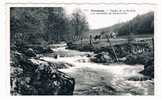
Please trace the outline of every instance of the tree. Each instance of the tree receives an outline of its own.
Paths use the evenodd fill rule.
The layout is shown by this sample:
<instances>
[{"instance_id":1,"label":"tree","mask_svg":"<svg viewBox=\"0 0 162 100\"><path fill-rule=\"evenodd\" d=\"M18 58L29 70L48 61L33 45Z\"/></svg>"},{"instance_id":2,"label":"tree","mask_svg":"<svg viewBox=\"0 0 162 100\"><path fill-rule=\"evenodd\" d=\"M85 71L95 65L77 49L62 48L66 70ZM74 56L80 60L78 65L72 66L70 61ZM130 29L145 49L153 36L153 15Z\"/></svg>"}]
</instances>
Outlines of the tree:
<instances>
[{"instance_id":1,"label":"tree","mask_svg":"<svg viewBox=\"0 0 162 100\"><path fill-rule=\"evenodd\" d=\"M26 7L28 8L23 7L21 8L17 7L13 7L10 11L11 11L11 20L10 24L11 30L11 41L14 41L16 40L15 35L17 38L17 35L21 35L25 37L22 41L23 42L31 43L32 44L37 43L41 43L44 41L50 42L53 41L55 42L56 41L58 42L63 40L65 33L66 35L68 30L67 26L69 26L68 20L66 16L63 8L61 7L40 8L34 8ZM12 43L14 42L10 42Z\"/></svg>"},{"instance_id":2,"label":"tree","mask_svg":"<svg viewBox=\"0 0 162 100\"><path fill-rule=\"evenodd\" d=\"M85 16L83 12L79 9L77 9L72 13L71 20L71 24L73 29L72 29L74 33L75 38L76 37L78 37L82 36L83 33L89 30L89 26Z\"/></svg>"},{"instance_id":3,"label":"tree","mask_svg":"<svg viewBox=\"0 0 162 100\"><path fill-rule=\"evenodd\" d=\"M56 7L58 8L48 8L48 13L47 24L46 22L47 26L47 31L48 37L48 41L52 41L53 40L57 42L61 42L59 41L63 40L63 35L65 35L68 30L67 25L68 27L67 19L65 15L64 9L60 7Z\"/></svg>"},{"instance_id":4,"label":"tree","mask_svg":"<svg viewBox=\"0 0 162 100\"><path fill-rule=\"evenodd\" d=\"M19 43L17 42L22 43L28 42L32 43L31 38L29 38L31 34L34 35L35 35L35 33L39 32L38 27L39 29L40 25L38 18L36 18L33 14L34 11L32 9L28 8L11 8L10 11L11 9L10 18L11 18L10 23L11 23L10 25L11 29L10 27L11 37L11 43ZM33 40L35 39L33 36Z\"/></svg>"},{"instance_id":5,"label":"tree","mask_svg":"<svg viewBox=\"0 0 162 100\"><path fill-rule=\"evenodd\" d=\"M120 36L121 35L129 35L129 33L134 33L135 35L146 34L153 34L154 32L154 12L148 12L148 13L141 15L137 15L136 17L129 21L122 24L121 23L121 27L118 29L117 30ZM130 31L130 27L131 25L131 29Z\"/></svg>"},{"instance_id":6,"label":"tree","mask_svg":"<svg viewBox=\"0 0 162 100\"><path fill-rule=\"evenodd\" d=\"M61 7L42 7L37 8L33 7L12 7L10 10L10 15L11 21L10 19L11 35L11 43L14 43L14 41L19 40L21 40L17 38L20 37L19 34L21 37L25 37L19 42L25 42L29 44L40 44L43 42L53 43L58 42L64 41L68 40L69 41L71 37L75 34L77 36L81 36L81 34L87 30L88 30L88 23L84 15L80 10L76 10L70 17L65 14L65 10Z\"/></svg>"}]
</instances>

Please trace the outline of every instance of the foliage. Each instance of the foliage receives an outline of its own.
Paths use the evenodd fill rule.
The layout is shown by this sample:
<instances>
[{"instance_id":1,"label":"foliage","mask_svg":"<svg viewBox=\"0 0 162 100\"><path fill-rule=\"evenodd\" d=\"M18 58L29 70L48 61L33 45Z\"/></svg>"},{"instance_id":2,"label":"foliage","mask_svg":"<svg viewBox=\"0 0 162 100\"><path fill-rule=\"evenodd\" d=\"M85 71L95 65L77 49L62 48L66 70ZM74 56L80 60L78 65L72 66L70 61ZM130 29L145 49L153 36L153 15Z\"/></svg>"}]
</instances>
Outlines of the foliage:
<instances>
[{"instance_id":1,"label":"foliage","mask_svg":"<svg viewBox=\"0 0 162 100\"><path fill-rule=\"evenodd\" d=\"M126 22L124 22L118 23L108 27L92 30L91 30L85 34L83 34L87 37L89 37L89 34L92 33L96 35L101 34L99 33L105 32L107 34L111 33L109 32L113 32L117 33L117 36L124 36L131 35L128 33L130 33L134 35L149 34L153 34L154 32L154 12L152 11L150 12L149 12L145 14L138 15L132 19Z\"/></svg>"},{"instance_id":2,"label":"foliage","mask_svg":"<svg viewBox=\"0 0 162 100\"><path fill-rule=\"evenodd\" d=\"M88 31L89 28L88 23L85 16L83 12L80 11L82 10L77 9L72 13L71 20L71 24L73 29L72 29L74 34L76 35L74 36L82 36L84 32Z\"/></svg>"},{"instance_id":3,"label":"foliage","mask_svg":"<svg viewBox=\"0 0 162 100\"><path fill-rule=\"evenodd\" d=\"M136 17L129 21L125 23L122 23L122 24L118 30L117 30L120 36L121 35L125 35L130 33L139 34L153 34L154 32L154 12L150 12L148 13L147 13L143 15L137 15Z\"/></svg>"},{"instance_id":4,"label":"foliage","mask_svg":"<svg viewBox=\"0 0 162 100\"><path fill-rule=\"evenodd\" d=\"M19 8L20 7L12 7L10 10L11 13L10 20L11 25L10 23L11 30L10 28L11 34L11 43L20 42L30 44L40 44L44 42L45 41L49 43L54 43L64 41L66 41L73 37L74 33L78 35L80 35L84 32L88 30L88 24L84 15L80 10L78 10L71 15L69 16L66 15L65 10L61 7L56 7L46 8L48 7L42 8L34 8L26 7L28 8L23 7Z\"/></svg>"}]
</instances>

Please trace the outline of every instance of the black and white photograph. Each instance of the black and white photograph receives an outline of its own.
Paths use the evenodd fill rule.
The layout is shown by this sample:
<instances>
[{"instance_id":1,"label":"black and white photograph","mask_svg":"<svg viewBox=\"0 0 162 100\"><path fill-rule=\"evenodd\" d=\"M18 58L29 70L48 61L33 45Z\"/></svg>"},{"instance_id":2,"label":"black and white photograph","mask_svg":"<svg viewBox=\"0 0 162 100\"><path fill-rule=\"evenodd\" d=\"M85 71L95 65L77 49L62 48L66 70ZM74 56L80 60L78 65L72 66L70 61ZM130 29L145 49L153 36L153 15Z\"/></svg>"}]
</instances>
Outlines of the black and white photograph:
<instances>
[{"instance_id":1,"label":"black and white photograph","mask_svg":"<svg viewBox=\"0 0 162 100\"><path fill-rule=\"evenodd\" d=\"M154 94L154 52L154 28L155 5L151 5L143 4L139 5L134 3L135 4L77 4L61 4L46 6L12 6L9 8L10 44L10 96L37 95L48 95L52 96L57 95L70 95L85 96L89 95L114 96L153 96Z\"/></svg>"}]
</instances>

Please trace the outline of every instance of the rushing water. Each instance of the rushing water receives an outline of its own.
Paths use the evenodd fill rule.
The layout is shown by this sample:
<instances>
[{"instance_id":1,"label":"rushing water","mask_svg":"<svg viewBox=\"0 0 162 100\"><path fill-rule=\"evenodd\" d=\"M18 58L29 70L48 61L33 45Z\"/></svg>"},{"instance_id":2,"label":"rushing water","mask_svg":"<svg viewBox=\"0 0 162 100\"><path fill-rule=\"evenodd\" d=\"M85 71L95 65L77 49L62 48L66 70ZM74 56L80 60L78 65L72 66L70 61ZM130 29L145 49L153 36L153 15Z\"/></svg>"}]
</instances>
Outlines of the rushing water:
<instances>
[{"instance_id":1,"label":"rushing water","mask_svg":"<svg viewBox=\"0 0 162 100\"><path fill-rule=\"evenodd\" d=\"M52 62L64 62L72 65L65 69L58 69L61 71L68 74L69 75L74 78L75 78L75 86L74 95L153 95L154 93L154 84L153 80L141 80L144 76L138 73L139 71L143 70L144 66L142 65L133 65L117 64L105 65L92 62L89 60L91 59L86 56L88 54L93 55L93 53L87 52L83 52L72 50L65 49L65 47L61 47L59 48L53 49L55 53L56 53L61 56L56 59L51 57L42 57L42 59ZM127 79L139 79L137 80L129 80Z\"/></svg>"}]
</instances>

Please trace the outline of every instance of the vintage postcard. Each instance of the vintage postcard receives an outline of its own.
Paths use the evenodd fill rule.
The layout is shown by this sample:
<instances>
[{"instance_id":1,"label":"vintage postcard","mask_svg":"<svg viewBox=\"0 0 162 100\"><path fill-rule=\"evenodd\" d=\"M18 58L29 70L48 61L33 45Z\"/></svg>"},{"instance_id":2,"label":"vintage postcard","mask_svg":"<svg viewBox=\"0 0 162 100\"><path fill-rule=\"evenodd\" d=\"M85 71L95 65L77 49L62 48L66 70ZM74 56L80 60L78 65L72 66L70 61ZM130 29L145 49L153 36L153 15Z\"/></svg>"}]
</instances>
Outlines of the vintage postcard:
<instances>
[{"instance_id":1,"label":"vintage postcard","mask_svg":"<svg viewBox=\"0 0 162 100\"><path fill-rule=\"evenodd\" d=\"M14 96L18 95L87 95L125 96L132 95L130 96L140 95L145 96L150 95L154 95L154 28L154 21L156 4L150 3L75 3L49 3L45 4L37 3L33 4L27 3L8 3L6 5L8 20L8 30L10 37L10 95Z\"/></svg>"}]
</instances>

